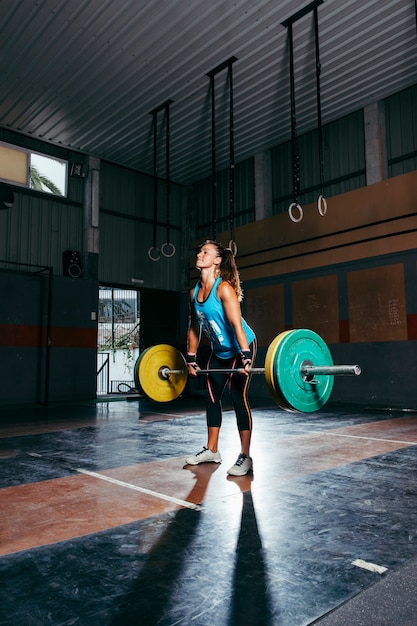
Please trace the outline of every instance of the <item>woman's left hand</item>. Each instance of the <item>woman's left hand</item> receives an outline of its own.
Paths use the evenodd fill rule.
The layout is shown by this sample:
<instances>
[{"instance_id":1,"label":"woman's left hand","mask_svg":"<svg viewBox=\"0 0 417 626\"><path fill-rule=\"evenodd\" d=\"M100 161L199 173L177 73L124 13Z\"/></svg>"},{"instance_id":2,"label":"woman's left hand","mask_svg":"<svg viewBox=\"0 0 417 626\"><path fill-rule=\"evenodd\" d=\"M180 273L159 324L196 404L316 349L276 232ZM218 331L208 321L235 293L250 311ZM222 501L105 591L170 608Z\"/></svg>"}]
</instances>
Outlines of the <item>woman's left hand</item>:
<instances>
[{"instance_id":1,"label":"woman's left hand","mask_svg":"<svg viewBox=\"0 0 417 626\"><path fill-rule=\"evenodd\" d=\"M250 349L245 349L241 351L241 356L242 364L243 368L240 371L242 374L247 376L251 373L250 372L252 365L252 355Z\"/></svg>"}]
</instances>

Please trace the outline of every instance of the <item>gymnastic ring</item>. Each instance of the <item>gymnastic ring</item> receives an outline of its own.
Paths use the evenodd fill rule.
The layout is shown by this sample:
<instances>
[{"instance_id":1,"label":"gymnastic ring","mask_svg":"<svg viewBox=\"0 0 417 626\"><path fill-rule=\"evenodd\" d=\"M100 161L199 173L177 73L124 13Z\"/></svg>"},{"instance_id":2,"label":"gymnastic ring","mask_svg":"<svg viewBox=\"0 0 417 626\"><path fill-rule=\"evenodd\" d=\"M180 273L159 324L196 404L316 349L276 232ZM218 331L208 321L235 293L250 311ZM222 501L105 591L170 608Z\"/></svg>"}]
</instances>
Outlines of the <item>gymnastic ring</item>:
<instances>
[{"instance_id":1,"label":"gymnastic ring","mask_svg":"<svg viewBox=\"0 0 417 626\"><path fill-rule=\"evenodd\" d=\"M237 243L232 240L230 240L228 244L228 248L232 251L233 256L235 257L237 256L238 248Z\"/></svg>"},{"instance_id":2,"label":"gymnastic ring","mask_svg":"<svg viewBox=\"0 0 417 626\"><path fill-rule=\"evenodd\" d=\"M327 212L327 202L324 196L322 195L321 194L318 198L318 211L321 216L324 216Z\"/></svg>"},{"instance_id":3,"label":"gymnastic ring","mask_svg":"<svg viewBox=\"0 0 417 626\"><path fill-rule=\"evenodd\" d=\"M176 249L175 245L173 243L169 242L165 242L161 247L161 252L165 257L169 258L175 255ZM169 246L171 247L171 249L170 253L166 253L164 249Z\"/></svg>"},{"instance_id":4,"label":"gymnastic ring","mask_svg":"<svg viewBox=\"0 0 417 626\"><path fill-rule=\"evenodd\" d=\"M154 246L153 246L148 249L148 257L153 261L159 261L160 259L159 249ZM154 256L152 255L152 251L156 251L158 255L159 256Z\"/></svg>"},{"instance_id":5,"label":"gymnastic ring","mask_svg":"<svg viewBox=\"0 0 417 626\"><path fill-rule=\"evenodd\" d=\"M303 218L303 210L300 204L293 202L295 203L290 204L288 211L290 219L295 223L296 223L300 222ZM299 216L298 218L294 217L293 212L293 208L296 208L299 212Z\"/></svg>"}]
</instances>

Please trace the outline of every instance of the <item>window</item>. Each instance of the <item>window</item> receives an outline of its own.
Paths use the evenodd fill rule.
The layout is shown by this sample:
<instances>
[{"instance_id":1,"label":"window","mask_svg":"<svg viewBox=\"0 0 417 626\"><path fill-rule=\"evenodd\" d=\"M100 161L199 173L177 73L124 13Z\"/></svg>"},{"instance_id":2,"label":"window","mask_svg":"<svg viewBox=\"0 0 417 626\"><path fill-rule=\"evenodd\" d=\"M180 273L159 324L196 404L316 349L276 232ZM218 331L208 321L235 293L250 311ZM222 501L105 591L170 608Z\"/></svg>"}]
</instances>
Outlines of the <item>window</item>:
<instances>
[{"instance_id":1,"label":"window","mask_svg":"<svg viewBox=\"0 0 417 626\"><path fill-rule=\"evenodd\" d=\"M67 161L24 149L8 144L0 142L0 180L39 191L65 197L67 193L67 173L68 165Z\"/></svg>"}]
</instances>

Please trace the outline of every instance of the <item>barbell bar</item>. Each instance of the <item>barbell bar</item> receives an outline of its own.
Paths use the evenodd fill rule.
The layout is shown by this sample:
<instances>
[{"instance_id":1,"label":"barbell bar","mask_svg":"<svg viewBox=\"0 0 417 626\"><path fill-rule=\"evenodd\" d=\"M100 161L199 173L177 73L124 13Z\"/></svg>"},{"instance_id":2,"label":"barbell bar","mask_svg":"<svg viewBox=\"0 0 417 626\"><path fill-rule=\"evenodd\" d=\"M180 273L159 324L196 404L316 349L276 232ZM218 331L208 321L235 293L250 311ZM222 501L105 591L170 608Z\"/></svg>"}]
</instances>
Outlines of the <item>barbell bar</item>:
<instances>
[{"instance_id":1,"label":"barbell bar","mask_svg":"<svg viewBox=\"0 0 417 626\"><path fill-rule=\"evenodd\" d=\"M264 374L268 388L274 399L281 408L293 411L312 412L320 409L327 401L333 388L334 376L340 375L349 376L357 376L361 374L360 365L334 365L329 349L323 339L314 331L307 329L295 329L281 332L269 346L266 354L265 367L250 368L249 374ZM175 348L167 344L160 344L146 349L138 358L134 367L134 376L136 388L151 400L162 402L174 400L184 391L188 378L188 369L183 355ZM196 374L225 373L240 373L243 368L225 369L198 369Z\"/></svg>"},{"instance_id":2,"label":"barbell bar","mask_svg":"<svg viewBox=\"0 0 417 626\"><path fill-rule=\"evenodd\" d=\"M221 368L203 369L197 368L196 372L199 376L200 374L221 373L243 373L244 369L242 368ZM171 370L166 367L162 367L159 372L159 375L163 378L167 379L170 375L181 374L184 370ZM265 374L265 368L250 368L247 372L251 374Z\"/></svg>"},{"instance_id":3,"label":"barbell bar","mask_svg":"<svg viewBox=\"0 0 417 626\"><path fill-rule=\"evenodd\" d=\"M328 376L335 375L361 375L361 367L358 365L344 365L320 366L308 365L300 365L300 373L309 383L314 382L314 375L324 375ZM196 369L196 374L225 373L236 373L243 374L245 371L250 374L265 374L265 367L257 367L255 368L249 368L246 370L243 368L228 368ZM181 374L185 371L182 369L176 369L172 370L167 367L161 367L158 374L163 379L168 379L170 375Z\"/></svg>"}]
</instances>

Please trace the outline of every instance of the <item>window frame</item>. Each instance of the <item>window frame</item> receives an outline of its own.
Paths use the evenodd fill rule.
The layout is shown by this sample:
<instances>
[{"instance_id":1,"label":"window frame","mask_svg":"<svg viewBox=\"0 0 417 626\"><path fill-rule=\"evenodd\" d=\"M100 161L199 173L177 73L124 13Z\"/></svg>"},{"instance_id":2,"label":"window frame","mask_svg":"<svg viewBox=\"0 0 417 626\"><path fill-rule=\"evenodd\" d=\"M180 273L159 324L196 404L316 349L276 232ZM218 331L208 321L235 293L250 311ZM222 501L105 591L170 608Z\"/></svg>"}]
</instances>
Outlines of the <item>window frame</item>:
<instances>
[{"instance_id":1,"label":"window frame","mask_svg":"<svg viewBox=\"0 0 417 626\"><path fill-rule=\"evenodd\" d=\"M68 188L69 164L68 160L50 155L39 151L26 148L0 140L0 148L3 147L11 151L23 153L27 155L26 172L26 181L16 180L12 178L3 177L0 169L0 181L20 187L24 188L36 193L40 193L57 198L68 198ZM61 194L58 194L53 191L46 188L41 190L31 186L32 155L39 156L65 165L65 170L64 189Z\"/></svg>"}]
</instances>

